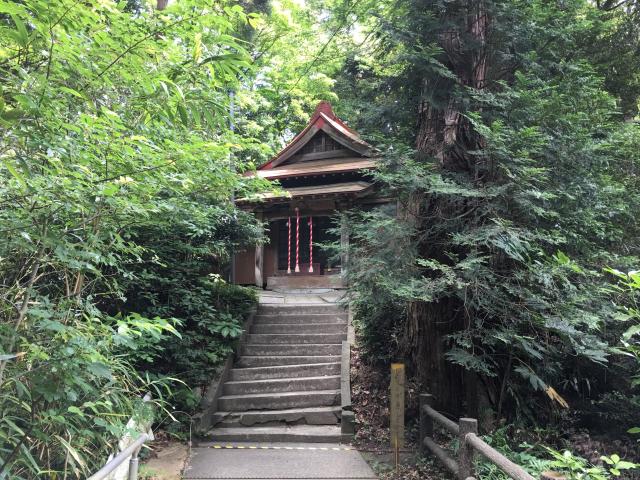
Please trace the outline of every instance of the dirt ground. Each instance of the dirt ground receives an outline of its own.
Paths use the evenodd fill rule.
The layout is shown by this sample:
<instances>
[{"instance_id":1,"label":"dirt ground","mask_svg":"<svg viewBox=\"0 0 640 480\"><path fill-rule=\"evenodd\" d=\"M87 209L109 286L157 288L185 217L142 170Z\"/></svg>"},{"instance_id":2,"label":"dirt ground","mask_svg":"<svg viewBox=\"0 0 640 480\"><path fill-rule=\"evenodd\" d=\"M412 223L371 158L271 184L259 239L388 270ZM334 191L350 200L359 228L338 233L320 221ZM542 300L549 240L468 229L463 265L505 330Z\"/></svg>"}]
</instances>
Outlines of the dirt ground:
<instances>
[{"instance_id":1,"label":"dirt ground","mask_svg":"<svg viewBox=\"0 0 640 480\"><path fill-rule=\"evenodd\" d=\"M139 478L146 480L180 480L182 471L189 454L189 448L187 444L175 441L166 441L157 442L151 443L152 452L150 457L141 465Z\"/></svg>"},{"instance_id":2,"label":"dirt ground","mask_svg":"<svg viewBox=\"0 0 640 480\"><path fill-rule=\"evenodd\" d=\"M422 457L418 452L414 439L415 433L415 425L406 425L405 448L400 452L398 468L396 468L395 454L391 451L389 427L389 375L364 364L360 359L358 349L353 346L351 362L352 396L353 409L356 416L357 431L353 445L358 448L372 468L382 480L447 480L452 478L449 473L433 460ZM411 411L417 405L417 391L412 385L407 385L406 394L407 409Z\"/></svg>"}]
</instances>

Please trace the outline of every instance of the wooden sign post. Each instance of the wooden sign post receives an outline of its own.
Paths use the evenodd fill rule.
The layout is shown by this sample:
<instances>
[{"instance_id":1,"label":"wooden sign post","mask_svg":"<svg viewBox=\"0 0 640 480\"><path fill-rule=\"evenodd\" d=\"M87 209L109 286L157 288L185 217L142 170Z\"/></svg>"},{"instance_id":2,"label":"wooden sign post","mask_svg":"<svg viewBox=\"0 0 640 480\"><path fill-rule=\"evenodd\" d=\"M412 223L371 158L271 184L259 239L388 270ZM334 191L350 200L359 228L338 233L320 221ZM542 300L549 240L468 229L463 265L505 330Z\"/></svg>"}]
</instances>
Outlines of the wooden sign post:
<instances>
[{"instance_id":1,"label":"wooden sign post","mask_svg":"<svg viewBox=\"0 0 640 480\"><path fill-rule=\"evenodd\" d=\"M404 398L405 390L405 368L404 364L399 363L395 363L391 365L390 426L391 446L395 453L396 469L398 468L399 462L399 450L404 448L404 428L405 402Z\"/></svg>"}]
</instances>

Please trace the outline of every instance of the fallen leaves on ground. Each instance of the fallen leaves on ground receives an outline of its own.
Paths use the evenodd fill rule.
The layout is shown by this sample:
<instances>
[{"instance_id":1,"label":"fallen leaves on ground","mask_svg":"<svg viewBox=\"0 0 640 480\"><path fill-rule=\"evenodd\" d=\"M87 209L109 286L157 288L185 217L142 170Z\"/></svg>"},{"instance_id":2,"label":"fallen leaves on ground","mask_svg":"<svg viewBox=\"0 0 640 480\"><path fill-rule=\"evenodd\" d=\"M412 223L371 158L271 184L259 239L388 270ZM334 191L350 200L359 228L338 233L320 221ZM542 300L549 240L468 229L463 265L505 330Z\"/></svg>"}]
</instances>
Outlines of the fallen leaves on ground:
<instances>
[{"instance_id":1,"label":"fallen leaves on ground","mask_svg":"<svg viewBox=\"0 0 640 480\"><path fill-rule=\"evenodd\" d=\"M417 415L417 387L407 381L405 396L407 409L406 437L402 457L401 464L396 471L394 457L390 447L390 439L389 420L390 416L389 397L390 376L388 369L378 368L363 361L360 350L353 346L351 358L351 372L352 404L356 419L356 435L353 444L361 451L366 452L365 457L382 480L445 480L452 477L431 459L425 459L418 455L415 440L416 422L411 420Z\"/></svg>"}]
</instances>

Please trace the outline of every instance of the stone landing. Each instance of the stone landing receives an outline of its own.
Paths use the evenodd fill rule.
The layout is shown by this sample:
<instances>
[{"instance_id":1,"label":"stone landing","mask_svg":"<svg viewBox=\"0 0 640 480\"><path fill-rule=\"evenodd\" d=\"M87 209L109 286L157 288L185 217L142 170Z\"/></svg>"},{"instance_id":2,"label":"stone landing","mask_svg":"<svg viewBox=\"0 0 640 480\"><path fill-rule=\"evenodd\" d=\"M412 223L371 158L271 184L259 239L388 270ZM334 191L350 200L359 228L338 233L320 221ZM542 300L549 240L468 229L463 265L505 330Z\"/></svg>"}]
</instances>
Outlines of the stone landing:
<instances>
[{"instance_id":1,"label":"stone landing","mask_svg":"<svg viewBox=\"0 0 640 480\"><path fill-rule=\"evenodd\" d=\"M372 480L378 478L364 460L357 450L335 444L316 444L285 443L281 444L240 444L228 445L212 444L206 447L193 448L190 462L183 474L184 479L240 479L267 480L271 479L320 480L338 479L345 480Z\"/></svg>"}]
</instances>

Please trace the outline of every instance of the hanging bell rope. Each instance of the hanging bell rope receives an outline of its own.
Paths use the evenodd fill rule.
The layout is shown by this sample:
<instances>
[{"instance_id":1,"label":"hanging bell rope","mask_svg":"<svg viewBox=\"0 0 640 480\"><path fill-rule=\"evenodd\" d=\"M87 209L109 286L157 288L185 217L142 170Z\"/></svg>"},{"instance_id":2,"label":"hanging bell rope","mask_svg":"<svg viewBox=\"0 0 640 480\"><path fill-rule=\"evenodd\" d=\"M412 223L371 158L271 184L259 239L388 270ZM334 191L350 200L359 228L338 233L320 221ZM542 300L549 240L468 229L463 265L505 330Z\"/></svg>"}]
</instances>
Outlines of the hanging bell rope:
<instances>
[{"instance_id":1,"label":"hanging bell rope","mask_svg":"<svg viewBox=\"0 0 640 480\"><path fill-rule=\"evenodd\" d=\"M296 227L296 259L295 272L298 273L300 272L299 263L299 235L300 219L299 208L296 207L296 222L297 220Z\"/></svg>"},{"instance_id":2,"label":"hanging bell rope","mask_svg":"<svg viewBox=\"0 0 640 480\"><path fill-rule=\"evenodd\" d=\"M311 216L310 215L308 225L309 223L309 240L310 238L309 245L309 270L308 268L309 273L313 273L314 269L313 268L313 220Z\"/></svg>"},{"instance_id":3,"label":"hanging bell rope","mask_svg":"<svg viewBox=\"0 0 640 480\"><path fill-rule=\"evenodd\" d=\"M287 269L287 273L291 275L291 217L289 216L287 224L288 228L288 254Z\"/></svg>"}]
</instances>

